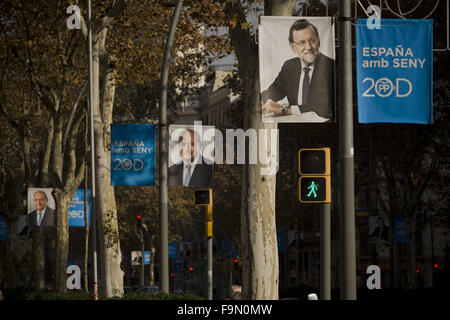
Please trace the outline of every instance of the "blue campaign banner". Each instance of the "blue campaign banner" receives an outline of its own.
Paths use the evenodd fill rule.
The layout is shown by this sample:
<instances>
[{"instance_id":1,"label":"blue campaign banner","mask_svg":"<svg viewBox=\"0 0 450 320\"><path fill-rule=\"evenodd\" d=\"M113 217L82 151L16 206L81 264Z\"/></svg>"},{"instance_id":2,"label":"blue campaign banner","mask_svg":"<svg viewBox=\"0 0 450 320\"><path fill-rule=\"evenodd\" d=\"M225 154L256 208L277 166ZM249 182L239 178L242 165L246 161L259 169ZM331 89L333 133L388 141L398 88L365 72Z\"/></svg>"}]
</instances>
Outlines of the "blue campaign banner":
<instances>
[{"instance_id":1,"label":"blue campaign banner","mask_svg":"<svg viewBox=\"0 0 450 320\"><path fill-rule=\"evenodd\" d=\"M116 186L155 186L156 144L156 132L154 124L111 124L111 185Z\"/></svg>"},{"instance_id":2,"label":"blue campaign banner","mask_svg":"<svg viewBox=\"0 0 450 320\"><path fill-rule=\"evenodd\" d=\"M406 220L405 216L394 216L394 241L397 243L406 243L406 233L407 231Z\"/></svg>"},{"instance_id":3,"label":"blue campaign banner","mask_svg":"<svg viewBox=\"0 0 450 320\"><path fill-rule=\"evenodd\" d=\"M433 20L397 19L381 19L380 28L370 29L367 24L368 19L358 19L356 23L356 53L357 73L358 119L360 123L408 123L429 124L433 123L433 104L432 89L433 77L432 73L433 63Z\"/></svg>"},{"instance_id":4,"label":"blue campaign banner","mask_svg":"<svg viewBox=\"0 0 450 320\"><path fill-rule=\"evenodd\" d=\"M69 227L85 227L84 218L84 189L77 189L72 199L69 209ZM92 225L91 224L91 191L89 188L87 191L87 202L88 222L88 226Z\"/></svg>"},{"instance_id":5,"label":"blue campaign banner","mask_svg":"<svg viewBox=\"0 0 450 320\"><path fill-rule=\"evenodd\" d=\"M169 258L177 258L177 254L178 246L176 242L169 242L168 245L168 252Z\"/></svg>"},{"instance_id":6,"label":"blue campaign banner","mask_svg":"<svg viewBox=\"0 0 450 320\"><path fill-rule=\"evenodd\" d=\"M0 241L2 242L6 242L8 239L7 225L3 217L3 216L0 215Z\"/></svg>"},{"instance_id":7,"label":"blue campaign banner","mask_svg":"<svg viewBox=\"0 0 450 320\"><path fill-rule=\"evenodd\" d=\"M144 265L150 265L151 258L151 254L150 251L144 251Z\"/></svg>"}]
</instances>

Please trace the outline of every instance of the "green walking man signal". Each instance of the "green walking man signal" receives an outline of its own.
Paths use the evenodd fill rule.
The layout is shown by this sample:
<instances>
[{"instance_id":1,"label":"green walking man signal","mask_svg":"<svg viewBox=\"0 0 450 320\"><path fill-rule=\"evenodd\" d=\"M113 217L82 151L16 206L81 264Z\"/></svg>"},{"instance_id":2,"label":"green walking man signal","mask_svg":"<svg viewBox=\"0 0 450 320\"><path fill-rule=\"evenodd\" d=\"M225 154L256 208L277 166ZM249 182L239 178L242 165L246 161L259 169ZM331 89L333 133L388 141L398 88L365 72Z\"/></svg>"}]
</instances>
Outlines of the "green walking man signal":
<instances>
[{"instance_id":1,"label":"green walking man signal","mask_svg":"<svg viewBox=\"0 0 450 320\"><path fill-rule=\"evenodd\" d=\"M316 190L318 189L317 185L315 185L314 181L312 181L310 186L306 189L310 189L310 191L307 195L307 197L310 197L312 193L314 196L314 198L317 198Z\"/></svg>"},{"instance_id":2,"label":"green walking man signal","mask_svg":"<svg viewBox=\"0 0 450 320\"><path fill-rule=\"evenodd\" d=\"M298 153L299 161L299 168L298 168L300 176L299 181L299 201L302 203L331 203L331 191L330 148L309 148L307 149L300 149Z\"/></svg>"}]
</instances>

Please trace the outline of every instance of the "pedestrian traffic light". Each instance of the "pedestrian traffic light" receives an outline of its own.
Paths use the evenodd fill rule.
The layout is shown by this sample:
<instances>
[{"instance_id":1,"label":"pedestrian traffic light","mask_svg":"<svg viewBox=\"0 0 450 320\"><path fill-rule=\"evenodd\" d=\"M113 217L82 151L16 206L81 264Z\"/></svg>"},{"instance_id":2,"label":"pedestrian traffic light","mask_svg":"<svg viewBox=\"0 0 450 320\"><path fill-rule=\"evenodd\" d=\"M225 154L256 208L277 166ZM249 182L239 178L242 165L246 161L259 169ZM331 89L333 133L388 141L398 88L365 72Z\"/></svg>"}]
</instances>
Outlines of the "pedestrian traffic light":
<instances>
[{"instance_id":1,"label":"pedestrian traffic light","mask_svg":"<svg viewBox=\"0 0 450 320\"><path fill-rule=\"evenodd\" d=\"M331 185L329 176L312 176L314 177L306 176L301 176L299 180L299 201L302 203L327 203L331 202L330 195L331 197Z\"/></svg>"},{"instance_id":2,"label":"pedestrian traffic light","mask_svg":"<svg viewBox=\"0 0 450 320\"><path fill-rule=\"evenodd\" d=\"M299 201L302 203L331 203L331 180L330 149L326 147L327 148L312 148L300 149L298 152L298 171L300 175L299 182Z\"/></svg>"},{"instance_id":3,"label":"pedestrian traffic light","mask_svg":"<svg viewBox=\"0 0 450 320\"><path fill-rule=\"evenodd\" d=\"M194 193L194 204L203 206L212 205L212 189L210 188L208 189L203 189L195 190Z\"/></svg>"},{"instance_id":4,"label":"pedestrian traffic light","mask_svg":"<svg viewBox=\"0 0 450 320\"><path fill-rule=\"evenodd\" d=\"M142 227L142 219L141 215L137 215L137 226L138 228Z\"/></svg>"},{"instance_id":5,"label":"pedestrian traffic light","mask_svg":"<svg viewBox=\"0 0 450 320\"><path fill-rule=\"evenodd\" d=\"M331 168L330 161L330 148L307 148L305 149L300 149L298 153L299 169L299 175L330 175Z\"/></svg>"}]
</instances>

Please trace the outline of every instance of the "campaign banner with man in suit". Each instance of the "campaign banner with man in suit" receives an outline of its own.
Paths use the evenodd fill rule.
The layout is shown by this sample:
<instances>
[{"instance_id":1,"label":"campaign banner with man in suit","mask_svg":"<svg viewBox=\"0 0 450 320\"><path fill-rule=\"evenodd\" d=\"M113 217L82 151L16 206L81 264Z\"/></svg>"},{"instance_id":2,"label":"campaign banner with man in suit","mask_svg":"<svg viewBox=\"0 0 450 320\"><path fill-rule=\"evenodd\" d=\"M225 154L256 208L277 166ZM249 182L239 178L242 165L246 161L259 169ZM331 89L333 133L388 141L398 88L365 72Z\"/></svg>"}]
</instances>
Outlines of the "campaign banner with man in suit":
<instances>
[{"instance_id":1,"label":"campaign banner with man in suit","mask_svg":"<svg viewBox=\"0 0 450 320\"><path fill-rule=\"evenodd\" d=\"M433 123L433 106L432 89L433 77L432 73L433 63L433 20L395 19L381 19L379 29L367 27L368 19L358 19L356 23L356 52L357 72L358 118L360 123L408 123L429 124Z\"/></svg>"},{"instance_id":2,"label":"campaign banner with man in suit","mask_svg":"<svg viewBox=\"0 0 450 320\"><path fill-rule=\"evenodd\" d=\"M170 186L201 187L212 187L212 174L214 158L214 154L211 152L211 148L214 148L214 142L215 126L188 125L169 125L169 134L170 138L169 145L168 170L168 181Z\"/></svg>"},{"instance_id":3,"label":"campaign banner with man in suit","mask_svg":"<svg viewBox=\"0 0 450 320\"><path fill-rule=\"evenodd\" d=\"M333 19L329 17L301 17L261 16L259 28L259 58L261 101L261 113L263 122L281 122L302 123L331 122L335 121L335 77L334 73L335 67L335 40Z\"/></svg>"},{"instance_id":4,"label":"campaign banner with man in suit","mask_svg":"<svg viewBox=\"0 0 450 320\"><path fill-rule=\"evenodd\" d=\"M156 151L156 132L154 124L111 124L111 185L116 186L155 186Z\"/></svg>"}]
</instances>

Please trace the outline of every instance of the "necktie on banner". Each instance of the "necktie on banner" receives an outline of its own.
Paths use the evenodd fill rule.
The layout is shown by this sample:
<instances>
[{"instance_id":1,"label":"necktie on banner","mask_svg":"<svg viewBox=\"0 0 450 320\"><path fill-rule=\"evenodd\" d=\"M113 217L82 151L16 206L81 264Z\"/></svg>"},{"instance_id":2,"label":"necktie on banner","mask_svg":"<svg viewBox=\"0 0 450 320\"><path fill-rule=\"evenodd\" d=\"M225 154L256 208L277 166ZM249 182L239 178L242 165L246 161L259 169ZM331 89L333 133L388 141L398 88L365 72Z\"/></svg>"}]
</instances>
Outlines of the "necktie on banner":
<instances>
[{"instance_id":1,"label":"necktie on banner","mask_svg":"<svg viewBox=\"0 0 450 320\"><path fill-rule=\"evenodd\" d=\"M356 52L357 72L358 118L360 123L375 123L382 122L431 124L433 120L432 76L433 60L433 20L397 19L381 19L380 29L369 29L367 25L368 19L358 19L356 23Z\"/></svg>"},{"instance_id":2,"label":"necktie on banner","mask_svg":"<svg viewBox=\"0 0 450 320\"><path fill-rule=\"evenodd\" d=\"M307 102L308 93L310 85L310 79L309 74L310 68L306 67L303 68L304 72L304 75L302 91L302 104L306 104Z\"/></svg>"},{"instance_id":3,"label":"necktie on banner","mask_svg":"<svg viewBox=\"0 0 450 320\"><path fill-rule=\"evenodd\" d=\"M183 186L188 186L190 181L191 175L191 167L192 167L191 165L187 165L186 168L187 171L186 174L183 184Z\"/></svg>"}]
</instances>

